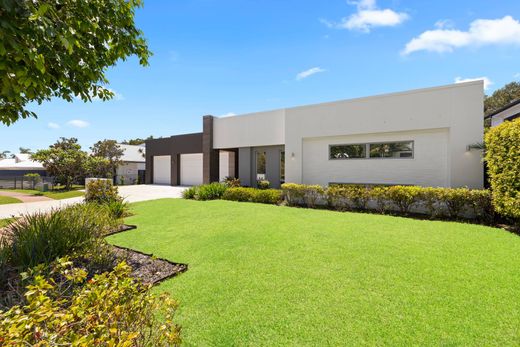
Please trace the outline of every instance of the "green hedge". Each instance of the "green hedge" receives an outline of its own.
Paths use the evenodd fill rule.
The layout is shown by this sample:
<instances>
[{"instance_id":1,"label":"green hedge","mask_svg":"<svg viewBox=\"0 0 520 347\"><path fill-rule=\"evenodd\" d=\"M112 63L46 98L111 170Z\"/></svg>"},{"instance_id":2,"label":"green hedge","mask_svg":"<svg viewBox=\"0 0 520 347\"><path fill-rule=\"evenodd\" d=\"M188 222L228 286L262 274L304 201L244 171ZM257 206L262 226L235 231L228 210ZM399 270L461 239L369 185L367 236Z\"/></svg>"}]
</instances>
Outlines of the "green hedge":
<instances>
[{"instance_id":1,"label":"green hedge","mask_svg":"<svg viewBox=\"0 0 520 347\"><path fill-rule=\"evenodd\" d=\"M492 191L493 191L493 204L497 212L513 219L520 220L520 119L503 123L496 127L490 129L485 137L486 147L486 158Z\"/></svg>"},{"instance_id":2,"label":"green hedge","mask_svg":"<svg viewBox=\"0 0 520 347\"><path fill-rule=\"evenodd\" d=\"M279 204L282 200L282 191L274 189L261 189L238 187L240 188L228 188L224 194L222 199L226 200L244 202L252 202L268 204Z\"/></svg>"},{"instance_id":3,"label":"green hedge","mask_svg":"<svg viewBox=\"0 0 520 347\"><path fill-rule=\"evenodd\" d=\"M376 186L354 185L331 185L327 190L320 186L294 184L290 183L282 185L284 196L288 204L294 206L300 206L315 207L317 203L339 210L375 210L380 213L385 213L389 211L394 211L404 214L408 214L414 209L432 217L441 217L451 219L464 218L472 214L476 219L486 222L492 222L495 216L491 200L491 193L487 190L470 190L466 188L427 188L415 186Z\"/></svg>"}]
</instances>

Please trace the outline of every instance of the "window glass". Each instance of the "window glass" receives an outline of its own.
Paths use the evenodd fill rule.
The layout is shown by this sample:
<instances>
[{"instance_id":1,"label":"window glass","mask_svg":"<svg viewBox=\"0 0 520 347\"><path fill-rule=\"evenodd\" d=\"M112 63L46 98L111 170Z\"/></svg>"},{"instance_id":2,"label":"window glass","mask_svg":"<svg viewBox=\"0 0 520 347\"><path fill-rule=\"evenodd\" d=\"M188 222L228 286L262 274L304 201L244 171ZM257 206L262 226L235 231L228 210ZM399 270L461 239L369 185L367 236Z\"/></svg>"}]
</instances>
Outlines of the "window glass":
<instances>
[{"instance_id":1,"label":"window glass","mask_svg":"<svg viewBox=\"0 0 520 347\"><path fill-rule=\"evenodd\" d=\"M374 143L369 145L370 149L369 150L370 158L413 158L413 142L409 141L404 142L378 143Z\"/></svg>"},{"instance_id":2,"label":"window glass","mask_svg":"<svg viewBox=\"0 0 520 347\"><path fill-rule=\"evenodd\" d=\"M330 146L330 150L329 159L343 159L366 158L366 144L350 144L348 145L336 145Z\"/></svg>"},{"instance_id":3,"label":"window glass","mask_svg":"<svg viewBox=\"0 0 520 347\"><path fill-rule=\"evenodd\" d=\"M259 180L265 180L266 178L266 153L264 152L256 152L256 179Z\"/></svg>"},{"instance_id":4,"label":"window glass","mask_svg":"<svg viewBox=\"0 0 520 347\"><path fill-rule=\"evenodd\" d=\"M285 183L285 153L283 150L280 154L280 180L282 184Z\"/></svg>"}]
</instances>

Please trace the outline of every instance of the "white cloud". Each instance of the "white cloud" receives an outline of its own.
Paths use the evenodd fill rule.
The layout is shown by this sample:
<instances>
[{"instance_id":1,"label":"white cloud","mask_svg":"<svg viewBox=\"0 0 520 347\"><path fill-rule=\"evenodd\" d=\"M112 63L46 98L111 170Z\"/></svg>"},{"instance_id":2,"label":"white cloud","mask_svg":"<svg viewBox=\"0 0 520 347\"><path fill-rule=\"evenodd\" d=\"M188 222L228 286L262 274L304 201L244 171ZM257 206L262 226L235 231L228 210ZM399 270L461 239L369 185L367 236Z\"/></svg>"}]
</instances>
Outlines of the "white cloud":
<instances>
[{"instance_id":1,"label":"white cloud","mask_svg":"<svg viewBox=\"0 0 520 347\"><path fill-rule=\"evenodd\" d=\"M470 24L468 31L442 28L426 31L409 41L401 54L407 55L417 51L446 52L451 52L457 48L471 46L477 46L497 44L505 44L520 45L520 22L509 15L499 19L477 19Z\"/></svg>"},{"instance_id":2,"label":"white cloud","mask_svg":"<svg viewBox=\"0 0 520 347\"><path fill-rule=\"evenodd\" d=\"M454 83L461 83L475 81L483 81L484 83L484 89L487 90L488 90L489 87L494 84L488 77L468 78L456 77L454 81L456 82Z\"/></svg>"},{"instance_id":3,"label":"white cloud","mask_svg":"<svg viewBox=\"0 0 520 347\"><path fill-rule=\"evenodd\" d=\"M83 120L81 120L75 119L77 120L72 120L66 123L70 126L80 128L85 128L89 126L91 124Z\"/></svg>"},{"instance_id":4,"label":"white cloud","mask_svg":"<svg viewBox=\"0 0 520 347\"><path fill-rule=\"evenodd\" d=\"M217 116L217 117L222 118L227 117L231 117L236 115L236 113L231 112L224 114Z\"/></svg>"},{"instance_id":5,"label":"white cloud","mask_svg":"<svg viewBox=\"0 0 520 347\"><path fill-rule=\"evenodd\" d=\"M368 33L372 28L377 27L395 26L400 24L408 19L409 15L403 12L397 12L391 9L379 9L376 4L376 0L362 0L358 1L349 1L348 3L357 7L357 12L349 16L342 19L340 23L336 23L321 19L320 21L330 28L335 28L353 30L357 30Z\"/></svg>"},{"instance_id":6,"label":"white cloud","mask_svg":"<svg viewBox=\"0 0 520 347\"><path fill-rule=\"evenodd\" d=\"M520 73L517 73L512 77L516 78L520 78Z\"/></svg>"},{"instance_id":7,"label":"white cloud","mask_svg":"<svg viewBox=\"0 0 520 347\"><path fill-rule=\"evenodd\" d=\"M300 81L313 75L318 73L325 72L326 70L320 67L314 67L307 70L301 72L296 75L296 80Z\"/></svg>"},{"instance_id":8,"label":"white cloud","mask_svg":"<svg viewBox=\"0 0 520 347\"><path fill-rule=\"evenodd\" d=\"M55 129L59 129L60 127L60 125L56 123L52 122L49 122L47 126L49 127L47 128Z\"/></svg>"}]
</instances>

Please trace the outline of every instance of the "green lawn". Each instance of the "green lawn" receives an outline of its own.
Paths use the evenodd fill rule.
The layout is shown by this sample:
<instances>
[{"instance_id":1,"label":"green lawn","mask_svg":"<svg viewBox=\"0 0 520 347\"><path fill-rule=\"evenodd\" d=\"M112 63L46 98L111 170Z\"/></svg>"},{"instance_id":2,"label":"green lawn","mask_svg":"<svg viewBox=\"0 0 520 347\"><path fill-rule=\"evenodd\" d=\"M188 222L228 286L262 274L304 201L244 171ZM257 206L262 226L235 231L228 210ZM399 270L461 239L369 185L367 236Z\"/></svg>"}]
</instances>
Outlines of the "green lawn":
<instances>
[{"instance_id":1,"label":"green lawn","mask_svg":"<svg viewBox=\"0 0 520 347\"><path fill-rule=\"evenodd\" d=\"M418 220L386 216L303 209L223 201L200 202L177 199L166 199L133 204L135 215L126 222L138 225L138 229L109 237L109 241L190 265L187 272L160 285L156 291L169 291L181 302L178 318L186 345L310 346L321 345L348 345L497 346L520 345L520 238L503 230L468 224Z\"/></svg>"},{"instance_id":2,"label":"green lawn","mask_svg":"<svg viewBox=\"0 0 520 347\"><path fill-rule=\"evenodd\" d=\"M23 202L16 198L5 196L0 196L0 205L16 203L20 203Z\"/></svg>"},{"instance_id":3,"label":"green lawn","mask_svg":"<svg viewBox=\"0 0 520 347\"><path fill-rule=\"evenodd\" d=\"M0 228L2 228L6 226L12 222L13 220L14 222L14 218L7 218L5 219L0 219Z\"/></svg>"},{"instance_id":4,"label":"green lawn","mask_svg":"<svg viewBox=\"0 0 520 347\"><path fill-rule=\"evenodd\" d=\"M55 190L51 191L43 192L37 190L25 189L7 189L4 191L9 191L23 193L33 195L41 195L57 200L65 199L82 196L85 194L83 192L76 190L64 191L66 190Z\"/></svg>"}]
</instances>

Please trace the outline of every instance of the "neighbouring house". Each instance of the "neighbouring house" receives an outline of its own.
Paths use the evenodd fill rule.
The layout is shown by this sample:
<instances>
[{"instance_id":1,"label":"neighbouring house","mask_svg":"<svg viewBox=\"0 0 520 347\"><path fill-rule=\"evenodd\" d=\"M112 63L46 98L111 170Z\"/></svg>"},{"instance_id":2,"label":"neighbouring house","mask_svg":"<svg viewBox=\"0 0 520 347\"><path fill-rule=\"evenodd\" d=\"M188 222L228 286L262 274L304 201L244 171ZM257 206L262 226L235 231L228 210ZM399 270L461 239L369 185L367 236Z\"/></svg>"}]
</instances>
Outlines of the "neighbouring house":
<instances>
[{"instance_id":1,"label":"neighbouring house","mask_svg":"<svg viewBox=\"0 0 520 347\"><path fill-rule=\"evenodd\" d=\"M144 144L140 145L134 145L118 144L124 152L121 158L123 164L118 167L116 171L115 181L117 185L139 184L143 184L145 181L145 153L146 149Z\"/></svg>"},{"instance_id":2,"label":"neighbouring house","mask_svg":"<svg viewBox=\"0 0 520 347\"><path fill-rule=\"evenodd\" d=\"M47 173L42 164L38 162L34 161L30 159L30 154L15 154L12 158L4 159L0 159L0 177L5 178L20 177L30 173L37 173L41 176L47 176Z\"/></svg>"},{"instance_id":3,"label":"neighbouring house","mask_svg":"<svg viewBox=\"0 0 520 347\"><path fill-rule=\"evenodd\" d=\"M238 177L245 186L256 186L258 180L268 179L272 187L278 187L284 182L327 185L334 183L363 184L395 184L429 186L482 188L483 184L483 169L480 151L472 150L469 145L483 141L483 81L464 83L326 103L227 117L203 116L203 132L146 141L146 183L173 185L194 185L222 180L227 176Z\"/></svg>"},{"instance_id":4,"label":"neighbouring house","mask_svg":"<svg viewBox=\"0 0 520 347\"><path fill-rule=\"evenodd\" d=\"M498 125L506 121L510 121L520 117L520 99L514 101L500 109L490 114L485 117L487 119L491 119L491 126L493 127Z\"/></svg>"}]
</instances>

